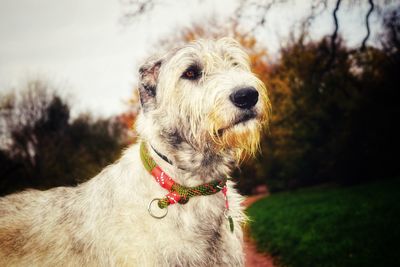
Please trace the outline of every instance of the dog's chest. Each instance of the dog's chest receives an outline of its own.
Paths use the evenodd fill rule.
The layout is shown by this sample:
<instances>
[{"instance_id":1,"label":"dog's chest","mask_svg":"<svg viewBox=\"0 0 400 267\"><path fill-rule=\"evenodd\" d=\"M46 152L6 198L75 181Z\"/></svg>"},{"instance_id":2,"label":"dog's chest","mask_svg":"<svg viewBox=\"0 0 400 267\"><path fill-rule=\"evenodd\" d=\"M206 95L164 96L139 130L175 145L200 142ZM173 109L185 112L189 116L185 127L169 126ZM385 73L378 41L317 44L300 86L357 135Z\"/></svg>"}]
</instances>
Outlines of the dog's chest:
<instances>
[{"instance_id":1,"label":"dog's chest","mask_svg":"<svg viewBox=\"0 0 400 267\"><path fill-rule=\"evenodd\" d=\"M205 209L203 205L189 204L172 206L167 217L159 221L161 233L163 241L160 249L164 251L165 258L161 259L161 262L170 266L208 266L217 265L225 246L223 237L226 233L223 228L226 222L223 213L223 208L214 206L212 209ZM163 233L161 229L165 229Z\"/></svg>"}]
</instances>

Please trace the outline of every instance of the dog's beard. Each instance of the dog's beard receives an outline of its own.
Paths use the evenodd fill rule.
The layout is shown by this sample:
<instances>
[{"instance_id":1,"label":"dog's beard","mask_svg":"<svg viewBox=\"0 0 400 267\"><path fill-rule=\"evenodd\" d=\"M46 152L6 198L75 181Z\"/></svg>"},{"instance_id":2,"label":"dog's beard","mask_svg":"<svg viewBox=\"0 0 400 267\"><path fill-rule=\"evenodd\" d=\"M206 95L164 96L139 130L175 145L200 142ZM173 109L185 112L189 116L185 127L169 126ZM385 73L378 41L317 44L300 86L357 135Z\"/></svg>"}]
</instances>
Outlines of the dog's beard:
<instances>
[{"instance_id":1,"label":"dog's beard","mask_svg":"<svg viewBox=\"0 0 400 267\"><path fill-rule=\"evenodd\" d=\"M225 150L232 151L236 161L239 162L249 157L254 156L259 149L262 129L263 128L262 123L256 116L256 114L242 114L236 117L228 123L224 122L216 116L212 116L209 123L209 129L208 134L211 140L214 144L217 150Z\"/></svg>"}]
</instances>

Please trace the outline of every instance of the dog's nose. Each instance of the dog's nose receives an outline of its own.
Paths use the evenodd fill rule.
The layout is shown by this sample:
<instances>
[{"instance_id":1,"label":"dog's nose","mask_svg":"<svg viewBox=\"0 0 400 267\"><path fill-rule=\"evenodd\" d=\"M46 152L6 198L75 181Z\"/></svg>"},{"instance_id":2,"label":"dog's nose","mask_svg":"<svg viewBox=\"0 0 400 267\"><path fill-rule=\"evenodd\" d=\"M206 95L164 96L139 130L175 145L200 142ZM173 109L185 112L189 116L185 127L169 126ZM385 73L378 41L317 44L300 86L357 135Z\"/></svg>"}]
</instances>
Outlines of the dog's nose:
<instances>
[{"instance_id":1,"label":"dog's nose","mask_svg":"<svg viewBox=\"0 0 400 267\"><path fill-rule=\"evenodd\" d=\"M242 109L249 109L256 105L256 104L258 100L258 91L253 87L248 87L237 90L230 95L230 99L234 105Z\"/></svg>"}]
</instances>

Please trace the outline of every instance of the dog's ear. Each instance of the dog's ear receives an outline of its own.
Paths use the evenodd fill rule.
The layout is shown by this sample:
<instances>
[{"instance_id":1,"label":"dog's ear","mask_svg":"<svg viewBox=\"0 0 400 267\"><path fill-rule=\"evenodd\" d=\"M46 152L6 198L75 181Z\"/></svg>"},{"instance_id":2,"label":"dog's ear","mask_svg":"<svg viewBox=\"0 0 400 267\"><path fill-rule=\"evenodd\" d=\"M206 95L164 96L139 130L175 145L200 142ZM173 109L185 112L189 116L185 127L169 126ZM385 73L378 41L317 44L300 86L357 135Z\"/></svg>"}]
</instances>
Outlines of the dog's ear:
<instances>
[{"instance_id":1,"label":"dog's ear","mask_svg":"<svg viewBox=\"0 0 400 267\"><path fill-rule=\"evenodd\" d=\"M158 78L160 69L163 60L157 59L159 60L153 59L149 59L146 63L141 66L139 70L140 77L139 90L140 99L141 103L144 108L150 105L155 102L155 98L157 91Z\"/></svg>"}]
</instances>

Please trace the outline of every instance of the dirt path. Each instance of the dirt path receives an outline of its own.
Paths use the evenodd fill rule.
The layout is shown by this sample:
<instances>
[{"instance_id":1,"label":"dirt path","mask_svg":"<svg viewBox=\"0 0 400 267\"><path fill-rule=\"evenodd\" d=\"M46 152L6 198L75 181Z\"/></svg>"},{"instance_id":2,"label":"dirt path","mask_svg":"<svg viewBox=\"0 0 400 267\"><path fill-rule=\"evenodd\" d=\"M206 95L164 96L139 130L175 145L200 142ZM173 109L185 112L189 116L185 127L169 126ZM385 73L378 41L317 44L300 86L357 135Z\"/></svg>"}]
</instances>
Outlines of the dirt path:
<instances>
[{"instance_id":1,"label":"dirt path","mask_svg":"<svg viewBox=\"0 0 400 267\"><path fill-rule=\"evenodd\" d=\"M244 244L244 248L246 260L246 262L245 266L248 267L275 267L274 263L273 265L273 260L271 256L267 254L257 252L256 246L249 236L249 232L245 230ZM247 197L245 201L243 202L243 206L247 207L249 206L256 201L266 196L264 193L263 195L259 195Z\"/></svg>"}]
</instances>

